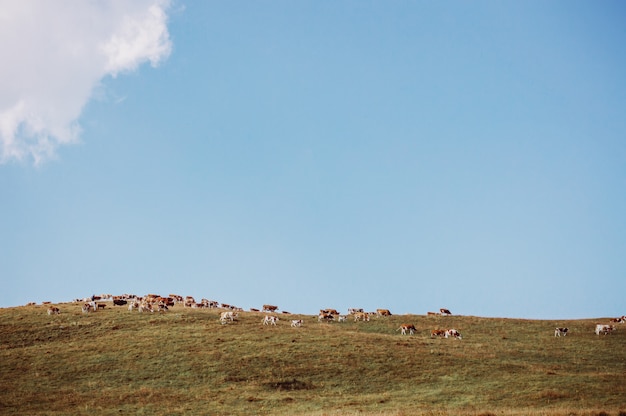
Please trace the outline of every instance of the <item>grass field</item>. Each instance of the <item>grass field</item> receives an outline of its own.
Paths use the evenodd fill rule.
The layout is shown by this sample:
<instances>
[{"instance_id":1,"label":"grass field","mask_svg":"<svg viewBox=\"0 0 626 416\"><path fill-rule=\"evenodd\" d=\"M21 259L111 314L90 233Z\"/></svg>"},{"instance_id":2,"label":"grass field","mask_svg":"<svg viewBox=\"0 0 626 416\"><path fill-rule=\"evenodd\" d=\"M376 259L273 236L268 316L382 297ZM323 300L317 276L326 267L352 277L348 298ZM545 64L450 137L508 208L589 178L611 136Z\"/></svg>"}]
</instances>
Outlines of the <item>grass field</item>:
<instances>
[{"instance_id":1,"label":"grass field","mask_svg":"<svg viewBox=\"0 0 626 416\"><path fill-rule=\"evenodd\" d=\"M61 315L48 316L43 305L0 309L0 415L110 415L117 414L176 415L417 415L626 415L626 323L611 335L598 336L594 334L595 323L609 323L607 318L561 321L499 319L462 316L435 316L404 315L373 319L369 322L318 323L316 317L300 315L281 315L277 327L262 326L263 313L243 312L236 323L220 325L218 309L204 310L176 306L166 313L129 312L125 307L112 307L85 315L78 304L60 304ZM430 339L430 330L437 328L458 328L464 339ZM418 332L413 336L404 336L397 330L402 323L414 323ZM568 337L554 338L554 326L569 326ZM291 329L289 319L305 319L304 327Z\"/></svg>"}]
</instances>

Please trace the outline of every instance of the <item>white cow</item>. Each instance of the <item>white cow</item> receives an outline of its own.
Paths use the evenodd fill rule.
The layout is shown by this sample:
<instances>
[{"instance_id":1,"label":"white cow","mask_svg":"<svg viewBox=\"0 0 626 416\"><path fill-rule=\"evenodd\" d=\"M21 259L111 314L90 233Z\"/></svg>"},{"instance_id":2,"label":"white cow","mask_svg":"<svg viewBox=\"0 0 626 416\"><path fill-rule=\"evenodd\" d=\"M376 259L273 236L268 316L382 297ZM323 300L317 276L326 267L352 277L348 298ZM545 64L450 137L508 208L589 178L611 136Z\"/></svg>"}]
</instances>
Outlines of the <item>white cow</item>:
<instances>
[{"instance_id":1,"label":"white cow","mask_svg":"<svg viewBox=\"0 0 626 416\"><path fill-rule=\"evenodd\" d=\"M234 322L237 317L238 317L238 312L228 311L226 312L222 312L220 316L220 321L223 325L229 322Z\"/></svg>"},{"instance_id":2,"label":"white cow","mask_svg":"<svg viewBox=\"0 0 626 416\"><path fill-rule=\"evenodd\" d=\"M263 325L272 325L276 326L276 322L279 320L277 316L274 316L266 315L263 320Z\"/></svg>"},{"instance_id":3,"label":"white cow","mask_svg":"<svg viewBox=\"0 0 626 416\"><path fill-rule=\"evenodd\" d=\"M301 319L297 319L299 320L292 320L291 323L291 327L301 327L303 323L303 320Z\"/></svg>"}]
</instances>

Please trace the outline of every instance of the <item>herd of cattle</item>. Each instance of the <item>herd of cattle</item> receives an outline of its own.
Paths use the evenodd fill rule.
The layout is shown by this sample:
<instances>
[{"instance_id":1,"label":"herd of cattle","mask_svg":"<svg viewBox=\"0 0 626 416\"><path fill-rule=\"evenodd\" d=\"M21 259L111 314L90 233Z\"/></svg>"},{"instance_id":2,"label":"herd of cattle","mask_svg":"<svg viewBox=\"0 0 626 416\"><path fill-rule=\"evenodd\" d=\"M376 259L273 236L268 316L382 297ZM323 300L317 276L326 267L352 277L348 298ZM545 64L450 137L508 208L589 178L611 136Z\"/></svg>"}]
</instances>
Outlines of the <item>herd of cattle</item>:
<instances>
[{"instance_id":1,"label":"herd of cattle","mask_svg":"<svg viewBox=\"0 0 626 416\"><path fill-rule=\"evenodd\" d=\"M89 313L108 307L103 301L111 300L114 306L127 306L129 311L137 310L139 312L165 312L175 305L182 303L184 307L195 308L214 308L227 309L219 314L221 325L236 322L240 313L243 309L235 306L206 299L202 299L199 303L191 296L183 297L179 295L171 294L166 297L153 294L149 294L142 297L128 294L117 296L103 294L81 299L75 299L74 303L82 303L82 313ZM365 312L360 308L348 308L348 315L343 315L334 309L322 309L317 317L318 322L345 322L348 318L356 321L369 322L371 317L384 317L393 315L388 309L378 309L374 312ZM261 321L263 325L276 326L280 319L276 314L279 306L265 304L261 310L250 307L250 312L270 313L265 315ZM595 330L596 335L605 335L610 334L616 330L616 323L626 323L626 315L618 318L611 319L610 324L597 324ZM432 339L437 337L462 339L462 335L458 330L452 328L448 329L435 329L430 333ZM403 335L415 335L416 327L412 324L402 324L397 330ZM568 327L556 327L554 337L566 336L569 332ZM447 316L452 315L449 309L441 308L439 312L428 312L427 315ZM48 306L47 315L55 315L60 313L60 309L55 306ZM291 319L291 327L300 327L305 322L301 319ZM290 312L282 311L283 314L290 315Z\"/></svg>"}]
</instances>

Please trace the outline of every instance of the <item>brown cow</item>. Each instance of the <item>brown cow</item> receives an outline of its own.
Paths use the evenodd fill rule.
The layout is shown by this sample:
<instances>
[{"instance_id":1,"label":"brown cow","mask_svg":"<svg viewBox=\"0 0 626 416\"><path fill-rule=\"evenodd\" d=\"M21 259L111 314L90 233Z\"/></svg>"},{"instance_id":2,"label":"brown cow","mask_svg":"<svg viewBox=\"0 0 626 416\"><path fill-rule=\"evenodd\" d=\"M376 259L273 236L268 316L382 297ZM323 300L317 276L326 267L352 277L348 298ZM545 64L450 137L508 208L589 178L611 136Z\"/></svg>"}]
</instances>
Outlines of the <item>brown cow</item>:
<instances>
[{"instance_id":1,"label":"brown cow","mask_svg":"<svg viewBox=\"0 0 626 416\"><path fill-rule=\"evenodd\" d=\"M377 309L376 312L377 315L380 316L390 316L392 315L390 311L387 309Z\"/></svg>"}]
</instances>

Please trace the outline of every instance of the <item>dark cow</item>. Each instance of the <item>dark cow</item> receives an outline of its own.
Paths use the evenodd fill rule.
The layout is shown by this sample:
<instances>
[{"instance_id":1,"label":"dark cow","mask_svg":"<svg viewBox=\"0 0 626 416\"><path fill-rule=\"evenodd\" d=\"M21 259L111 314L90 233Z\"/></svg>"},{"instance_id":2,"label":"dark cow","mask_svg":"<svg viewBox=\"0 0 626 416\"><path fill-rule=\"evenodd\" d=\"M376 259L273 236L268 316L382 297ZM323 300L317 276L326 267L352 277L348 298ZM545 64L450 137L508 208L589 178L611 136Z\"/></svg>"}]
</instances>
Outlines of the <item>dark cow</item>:
<instances>
[{"instance_id":1,"label":"dark cow","mask_svg":"<svg viewBox=\"0 0 626 416\"><path fill-rule=\"evenodd\" d=\"M566 336L569 330L568 328L564 327L558 327L556 328L555 329L555 334L554 332L555 337Z\"/></svg>"}]
</instances>

